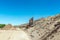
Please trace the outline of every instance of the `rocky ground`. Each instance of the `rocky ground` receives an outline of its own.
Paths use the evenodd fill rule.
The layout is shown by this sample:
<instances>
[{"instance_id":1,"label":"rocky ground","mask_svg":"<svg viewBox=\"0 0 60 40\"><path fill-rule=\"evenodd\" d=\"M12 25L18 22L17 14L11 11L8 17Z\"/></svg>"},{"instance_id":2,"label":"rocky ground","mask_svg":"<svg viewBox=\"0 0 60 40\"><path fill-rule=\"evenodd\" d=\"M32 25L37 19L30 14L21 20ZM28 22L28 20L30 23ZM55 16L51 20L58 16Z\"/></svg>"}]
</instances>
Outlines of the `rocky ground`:
<instances>
[{"instance_id":1,"label":"rocky ground","mask_svg":"<svg viewBox=\"0 0 60 40\"><path fill-rule=\"evenodd\" d=\"M60 40L59 36L60 38L60 15L55 15L57 16L46 17L48 18L42 18L38 20L37 19L34 23L34 26L30 28L29 28L26 30L27 32L30 36L32 40ZM58 30L59 30L59 31L58 32Z\"/></svg>"}]
</instances>

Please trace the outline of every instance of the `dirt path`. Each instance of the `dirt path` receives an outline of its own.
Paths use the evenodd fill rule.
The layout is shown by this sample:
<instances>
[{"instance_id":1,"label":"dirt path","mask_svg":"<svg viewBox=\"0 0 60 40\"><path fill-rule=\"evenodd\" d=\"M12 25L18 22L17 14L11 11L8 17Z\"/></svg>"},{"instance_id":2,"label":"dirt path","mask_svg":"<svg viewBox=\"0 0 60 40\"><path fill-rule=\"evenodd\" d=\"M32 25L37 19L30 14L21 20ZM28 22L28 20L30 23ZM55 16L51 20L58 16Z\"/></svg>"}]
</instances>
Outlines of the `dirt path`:
<instances>
[{"instance_id":1,"label":"dirt path","mask_svg":"<svg viewBox=\"0 0 60 40\"><path fill-rule=\"evenodd\" d=\"M20 30L0 30L0 40L30 40L28 36L24 31Z\"/></svg>"}]
</instances>

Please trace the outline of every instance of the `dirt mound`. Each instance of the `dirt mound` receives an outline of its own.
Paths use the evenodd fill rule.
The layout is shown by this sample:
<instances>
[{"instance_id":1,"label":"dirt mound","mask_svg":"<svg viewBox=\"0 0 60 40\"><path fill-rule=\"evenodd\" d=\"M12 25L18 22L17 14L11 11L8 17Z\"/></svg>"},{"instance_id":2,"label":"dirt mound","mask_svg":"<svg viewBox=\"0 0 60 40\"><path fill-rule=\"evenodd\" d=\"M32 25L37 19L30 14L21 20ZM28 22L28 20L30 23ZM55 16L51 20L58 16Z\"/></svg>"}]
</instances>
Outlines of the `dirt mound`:
<instances>
[{"instance_id":1,"label":"dirt mound","mask_svg":"<svg viewBox=\"0 0 60 40\"><path fill-rule=\"evenodd\" d=\"M10 29L14 30L17 29L10 24L9 24L7 25L3 28L1 29L6 30L10 30Z\"/></svg>"}]
</instances>

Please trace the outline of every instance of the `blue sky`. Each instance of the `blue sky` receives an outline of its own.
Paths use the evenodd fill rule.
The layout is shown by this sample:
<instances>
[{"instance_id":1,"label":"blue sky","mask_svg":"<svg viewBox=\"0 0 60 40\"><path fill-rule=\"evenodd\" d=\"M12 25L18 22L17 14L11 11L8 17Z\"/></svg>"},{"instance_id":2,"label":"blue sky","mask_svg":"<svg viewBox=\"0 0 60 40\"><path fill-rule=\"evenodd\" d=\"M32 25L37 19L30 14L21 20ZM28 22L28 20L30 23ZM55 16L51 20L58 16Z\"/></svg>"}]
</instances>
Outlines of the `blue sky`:
<instances>
[{"instance_id":1,"label":"blue sky","mask_svg":"<svg viewBox=\"0 0 60 40\"><path fill-rule=\"evenodd\" d=\"M60 0L0 0L0 25L1 23L4 24L10 24L17 25L25 23L27 23L30 18L33 17L36 19L38 19L42 17L45 17L55 15L60 13Z\"/></svg>"}]
</instances>

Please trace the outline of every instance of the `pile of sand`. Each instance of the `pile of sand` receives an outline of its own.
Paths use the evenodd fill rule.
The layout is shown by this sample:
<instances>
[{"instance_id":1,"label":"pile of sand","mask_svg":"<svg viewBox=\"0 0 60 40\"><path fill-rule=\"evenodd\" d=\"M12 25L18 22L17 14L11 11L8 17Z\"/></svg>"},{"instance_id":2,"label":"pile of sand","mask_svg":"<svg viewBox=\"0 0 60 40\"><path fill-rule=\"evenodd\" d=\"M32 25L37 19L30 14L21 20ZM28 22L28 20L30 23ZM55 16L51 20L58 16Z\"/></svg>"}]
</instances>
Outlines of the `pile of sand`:
<instances>
[{"instance_id":1,"label":"pile of sand","mask_svg":"<svg viewBox=\"0 0 60 40\"><path fill-rule=\"evenodd\" d=\"M16 30L16 28L10 24L7 25L3 28L1 29L6 30L11 30L9 29L13 30Z\"/></svg>"}]
</instances>

